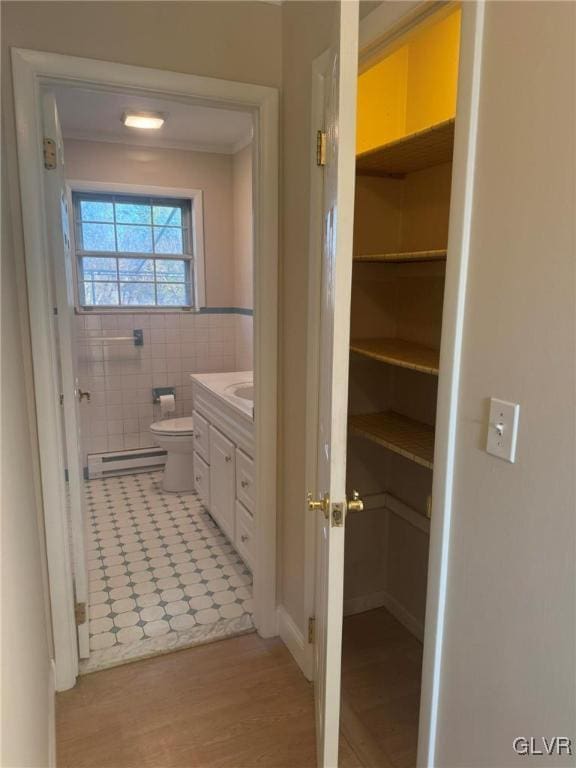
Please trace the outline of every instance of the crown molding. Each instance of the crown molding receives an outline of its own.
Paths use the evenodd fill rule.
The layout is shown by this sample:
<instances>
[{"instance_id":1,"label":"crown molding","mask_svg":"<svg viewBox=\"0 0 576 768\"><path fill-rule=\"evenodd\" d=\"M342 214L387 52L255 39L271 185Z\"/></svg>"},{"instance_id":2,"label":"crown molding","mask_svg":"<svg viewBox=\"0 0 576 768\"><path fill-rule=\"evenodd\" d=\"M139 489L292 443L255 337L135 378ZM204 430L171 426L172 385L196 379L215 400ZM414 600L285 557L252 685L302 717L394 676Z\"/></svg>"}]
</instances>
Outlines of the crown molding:
<instances>
[{"instance_id":1,"label":"crown molding","mask_svg":"<svg viewBox=\"0 0 576 768\"><path fill-rule=\"evenodd\" d=\"M168 149L193 152L198 152L230 155L234 154L252 141L251 137L247 139L238 141L233 144L217 144L182 142L166 140L157 140L154 142L138 142L128 141L124 138L102 133L75 131L67 131L64 136L64 140L70 140L90 142L120 144L134 148L159 149Z\"/></svg>"}]
</instances>

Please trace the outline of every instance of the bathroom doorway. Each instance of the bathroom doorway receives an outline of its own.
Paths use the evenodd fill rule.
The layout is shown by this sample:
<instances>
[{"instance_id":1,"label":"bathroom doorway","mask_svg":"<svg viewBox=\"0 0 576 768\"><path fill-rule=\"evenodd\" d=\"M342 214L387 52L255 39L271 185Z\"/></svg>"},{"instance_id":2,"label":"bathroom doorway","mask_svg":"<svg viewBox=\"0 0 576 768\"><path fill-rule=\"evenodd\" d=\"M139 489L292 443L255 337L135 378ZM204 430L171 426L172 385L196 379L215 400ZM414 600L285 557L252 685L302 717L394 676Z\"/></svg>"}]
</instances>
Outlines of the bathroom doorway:
<instances>
[{"instance_id":1,"label":"bathroom doorway","mask_svg":"<svg viewBox=\"0 0 576 768\"><path fill-rule=\"evenodd\" d=\"M44 240L40 253L27 248L31 316L37 390L43 368L56 392L58 407L37 397L39 414L50 418L41 438L48 552L56 639L57 689L70 687L80 673L256 629L263 637L275 634L276 301L276 92L271 89L21 51L15 52L15 80L19 117L36 122L42 145L20 133L23 210L29 233ZM43 321L45 307L53 307L51 328ZM26 87L37 83L39 92L26 101ZM37 212L46 209L47 239ZM42 335L51 355L41 360ZM39 262L48 280L39 284ZM81 69L86 76L66 79ZM62 501L68 490L68 515Z\"/></svg>"}]
</instances>

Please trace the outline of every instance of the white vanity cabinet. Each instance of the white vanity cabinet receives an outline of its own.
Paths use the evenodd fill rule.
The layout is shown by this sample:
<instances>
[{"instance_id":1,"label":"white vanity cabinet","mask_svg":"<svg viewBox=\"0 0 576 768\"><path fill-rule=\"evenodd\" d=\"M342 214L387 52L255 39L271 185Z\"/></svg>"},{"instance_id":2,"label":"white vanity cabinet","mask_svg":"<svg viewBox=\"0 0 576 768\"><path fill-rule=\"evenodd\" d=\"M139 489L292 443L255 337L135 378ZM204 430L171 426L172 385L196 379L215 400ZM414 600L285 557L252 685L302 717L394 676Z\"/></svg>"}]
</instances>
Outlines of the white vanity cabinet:
<instances>
[{"instance_id":1,"label":"white vanity cabinet","mask_svg":"<svg viewBox=\"0 0 576 768\"><path fill-rule=\"evenodd\" d=\"M256 521L255 516L256 504L254 460L254 423L251 413L244 412L226 399L225 395L210 386L212 377L217 375L202 374L192 377L193 391L194 452L193 456L195 487L200 498L212 517L234 546L252 572L257 567L255 541Z\"/></svg>"}]
</instances>

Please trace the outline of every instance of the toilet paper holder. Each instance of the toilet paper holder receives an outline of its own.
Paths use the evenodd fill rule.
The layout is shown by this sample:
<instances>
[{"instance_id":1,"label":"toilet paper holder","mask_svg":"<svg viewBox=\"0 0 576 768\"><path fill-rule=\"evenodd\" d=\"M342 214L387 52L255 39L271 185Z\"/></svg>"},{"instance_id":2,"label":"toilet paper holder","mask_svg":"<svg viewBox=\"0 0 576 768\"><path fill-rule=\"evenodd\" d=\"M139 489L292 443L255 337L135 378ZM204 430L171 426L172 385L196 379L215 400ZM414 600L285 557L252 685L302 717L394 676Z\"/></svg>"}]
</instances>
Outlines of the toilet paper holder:
<instances>
[{"instance_id":1,"label":"toilet paper holder","mask_svg":"<svg viewBox=\"0 0 576 768\"><path fill-rule=\"evenodd\" d=\"M152 389L153 403L160 403L160 396L167 395L171 395L175 396L175 387L157 387Z\"/></svg>"}]
</instances>

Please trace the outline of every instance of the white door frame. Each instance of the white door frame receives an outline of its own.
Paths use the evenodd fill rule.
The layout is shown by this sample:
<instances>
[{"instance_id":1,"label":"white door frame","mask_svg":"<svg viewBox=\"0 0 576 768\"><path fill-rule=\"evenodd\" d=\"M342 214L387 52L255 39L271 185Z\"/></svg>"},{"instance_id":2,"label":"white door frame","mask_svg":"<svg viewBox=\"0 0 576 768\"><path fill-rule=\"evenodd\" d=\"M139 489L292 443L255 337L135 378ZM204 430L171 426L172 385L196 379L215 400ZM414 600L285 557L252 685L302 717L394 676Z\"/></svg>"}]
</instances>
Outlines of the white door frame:
<instances>
[{"instance_id":1,"label":"white door frame","mask_svg":"<svg viewBox=\"0 0 576 768\"><path fill-rule=\"evenodd\" d=\"M254 370L256 411L255 446L257 510L268 510L259 517L257 529L257 572L254 585L254 621L259 633L265 637L277 635L276 596L277 416L278 167L278 91L274 88L148 68L14 48L12 54L18 152L35 391L54 641L57 691L73 687L78 673L78 660L65 495L64 471L57 369L57 350L51 329L53 306L50 290L50 270L43 185L41 86L52 83L151 93L193 102L251 111L255 118L254 203Z\"/></svg>"},{"instance_id":2,"label":"white door frame","mask_svg":"<svg viewBox=\"0 0 576 768\"><path fill-rule=\"evenodd\" d=\"M473 197L483 37L484 1L462 3L461 49L459 69L457 115L454 148L447 261L438 392L429 558L418 750L418 766L433 766L435 762L436 734L443 659L442 655L447 583L459 386ZM322 176L313 163L311 174L307 359L306 470L307 488L315 476L317 451L316 440L318 373L317 361L320 324L318 294L320 284ZM455 3L414 0L403 3L383 3L360 21L359 70L366 68L381 50L432 13ZM314 616L314 574L315 530L313 516L305 515L305 551L307 556L305 572L304 598L307 615ZM322 81L327 59L327 51L314 61L312 75L312 138L322 126ZM314 676L312 653L309 649L304 658L303 672L308 676Z\"/></svg>"}]
</instances>

